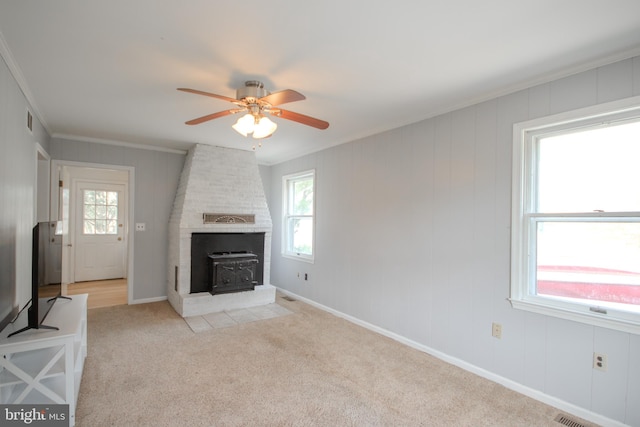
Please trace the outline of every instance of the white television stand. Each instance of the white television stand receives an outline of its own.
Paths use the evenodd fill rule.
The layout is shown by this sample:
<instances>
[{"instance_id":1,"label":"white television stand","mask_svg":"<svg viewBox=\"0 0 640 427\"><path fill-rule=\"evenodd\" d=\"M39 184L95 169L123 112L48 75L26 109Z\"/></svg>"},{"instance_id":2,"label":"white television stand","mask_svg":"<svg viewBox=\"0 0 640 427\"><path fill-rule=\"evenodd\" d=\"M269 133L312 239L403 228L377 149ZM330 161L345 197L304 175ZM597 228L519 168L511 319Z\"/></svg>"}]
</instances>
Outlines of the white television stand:
<instances>
[{"instance_id":1,"label":"white television stand","mask_svg":"<svg viewBox=\"0 0 640 427\"><path fill-rule=\"evenodd\" d=\"M7 326L0 334L0 403L5 404L69 404L69 426L75 426L75 411L84 363L87 352L87 294L72 295L71 300L59 299L54 303L43 324L58 327L60 330L42 329L31 329L7 338L9 334L20 329L26 325L26 311L21 314L16 322Z\"/></svg>"}]
</instances>

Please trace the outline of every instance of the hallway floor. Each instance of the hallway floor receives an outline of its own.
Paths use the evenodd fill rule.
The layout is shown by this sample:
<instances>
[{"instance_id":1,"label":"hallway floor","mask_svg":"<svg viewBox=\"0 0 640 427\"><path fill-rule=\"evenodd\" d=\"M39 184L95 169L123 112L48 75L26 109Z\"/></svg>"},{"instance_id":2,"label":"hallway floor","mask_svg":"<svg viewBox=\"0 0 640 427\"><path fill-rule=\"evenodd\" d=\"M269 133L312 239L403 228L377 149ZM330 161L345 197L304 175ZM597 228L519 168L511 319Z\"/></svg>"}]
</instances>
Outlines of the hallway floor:
<instances>
[{"instance_id":1,"label":"hallway floor","mask_svg":"<svg viewBox=\"0 0 640 427\"><path fill-rule=\"evenodd\" d=\"M89 294L88 301L88 308L109 307L107 306L123 305L128 303L127 292L127 279L115 279L108 280L81 282L68 284L67 295L82 294Z\"/></svg>"}]
</instances>

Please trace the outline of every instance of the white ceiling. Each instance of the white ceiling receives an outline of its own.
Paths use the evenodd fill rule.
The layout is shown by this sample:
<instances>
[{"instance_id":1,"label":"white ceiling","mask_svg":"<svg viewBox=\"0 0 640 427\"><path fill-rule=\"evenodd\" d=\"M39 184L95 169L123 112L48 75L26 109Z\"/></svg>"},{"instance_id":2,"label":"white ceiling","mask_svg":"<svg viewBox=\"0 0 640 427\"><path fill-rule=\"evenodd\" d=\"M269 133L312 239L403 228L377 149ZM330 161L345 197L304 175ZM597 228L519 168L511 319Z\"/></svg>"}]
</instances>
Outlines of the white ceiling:
<instances>
[{"instance_id":1,"label":"white ceiling","mask_svg":"<svg viewBox=\"0 0 640 427\"><path fill-rule=\"evenodd\" d=\"M225 101L176 91L177 87L187 87L232 97L245 80L262 80L270 91L293 89L307 96L306 100L285 105L286 109L330 121L330 127L323 131L278 118L278 131L255 152L260 164L271 164L411 123L538 83L640 53L640 0L404 0L398 1L328 0L312 2L297 0L245 1L229 0L84 0L0 0L0 48L36 113L52 136L77 139L147 144L165 148L186 149L194 142L249 149L253 142L230 129L238 116L230 116L195 126L184 125L187 120L234 107Z\"/></svg>"}]
</instances>

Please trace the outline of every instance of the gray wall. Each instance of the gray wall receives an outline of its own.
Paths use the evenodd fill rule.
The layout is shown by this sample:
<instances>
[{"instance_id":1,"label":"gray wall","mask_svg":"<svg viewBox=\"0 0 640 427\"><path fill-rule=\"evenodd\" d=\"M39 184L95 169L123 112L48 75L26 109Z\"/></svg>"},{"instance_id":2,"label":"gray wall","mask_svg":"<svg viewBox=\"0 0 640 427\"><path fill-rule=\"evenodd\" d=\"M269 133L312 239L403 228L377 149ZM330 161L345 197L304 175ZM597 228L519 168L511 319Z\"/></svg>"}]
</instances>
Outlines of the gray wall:
<instances>
[{"instance_id":1,"label":"gray wall","mask_svg":"<svg viewBox=\"0 0 640 427\"><path fill-rule=\"evenodd\" d=\"M1 265L0 280L16 280L18 303L21 308L28 302L31 296L31 260L32 228L35 223L35 206L34 199L36 184L36 143L40 144L46 151L49 146L49 137L35 115L33 119L33 133L29 132L26 126L27 109L31 108L4 61L0 56L0 231Z\"/></svg>"},{"instance_id":2,"label":"gray wall","mask_svg":"<svg viewBox=\"0 0 640 427\"><path fill-rule=\"evenodd\" d=\"M181 154L120 146L52 138L50 153L53 159L80 162L135 167L135 177L134 222L146 223L146 232L135 232L134 241L134 273L128 278L133 290L133 299L141 301L164 298L167 294L166 262L168 254L168 222L185 156Z\"/></svg>"},{"instance_id":3,"label":"gray wall","mask_svg":"<svg viewBox=\"0 0 640 427\"><path fill-rule=\"evenodd\" d=\"M640 94L640 57L577 74L394 130L335 147L271 167L269 203L273 219L272 284L330 308L406 338L426 348L549 396L630 425L640 426L640 336L512 309L509 303L511 163L513 123ZM281 257L282 175L313 168L317 171L316 253L314 265ZM605 374L592 369L592 353L596 351L608 354L609 368ZM501 340L491 337L491 322L501 322L504 332ZM309 273L309 282L298 279L298 272Z\"/></svg>"}]
</instances>

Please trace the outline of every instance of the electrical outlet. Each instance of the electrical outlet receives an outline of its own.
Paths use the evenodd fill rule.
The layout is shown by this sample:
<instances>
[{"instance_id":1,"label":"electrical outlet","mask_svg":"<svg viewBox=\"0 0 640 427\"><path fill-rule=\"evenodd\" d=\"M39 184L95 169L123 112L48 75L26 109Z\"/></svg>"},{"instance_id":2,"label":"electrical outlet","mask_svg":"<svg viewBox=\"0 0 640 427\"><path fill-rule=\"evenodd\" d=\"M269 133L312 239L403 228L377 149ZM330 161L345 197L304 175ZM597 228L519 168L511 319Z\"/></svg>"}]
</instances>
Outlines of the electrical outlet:
<instances>
[{"instance_id":1,"label":"electrical outlet","mask_svg":"<svg viewBox=\"0 0 640 427\"><path fill-rule=\"evenodd\" d=\"M594 369L602 371L606 371L608 363L606 354L600 353L595 353L594 351L593 356L593 367Z\"/></svg>"},{"instance_id":2,"label":"electrical outlet","mask_svg":"<svg viewBox=\"0 0 640 427\"><path fill-rule=\"evenodd\" d=\"M146 224L144 223L136 223L135 226L135 230L138 231L145 231L146 229Z\"/></svg>"},{"instance_id":3,"label":"electrical outlet","mask_svg":"<svg viewBox=\"0 0 640 427\"><path fill-rule=\"evenodd\" d=\"M494 322L493 324L492 322L492 336L496 338L501 339L502 331L502 325Z\"/></svg>"},{"instance_id":4,"label":"electrical outlet","mask_svg":"<svg viewBox=\"0 0 640 427\"><path fill-rule=\"evenodd\" d=\"M308 279L308 274L306 273L304 273L304 280L307 281Z\"/></svg>"}]
</instances>

